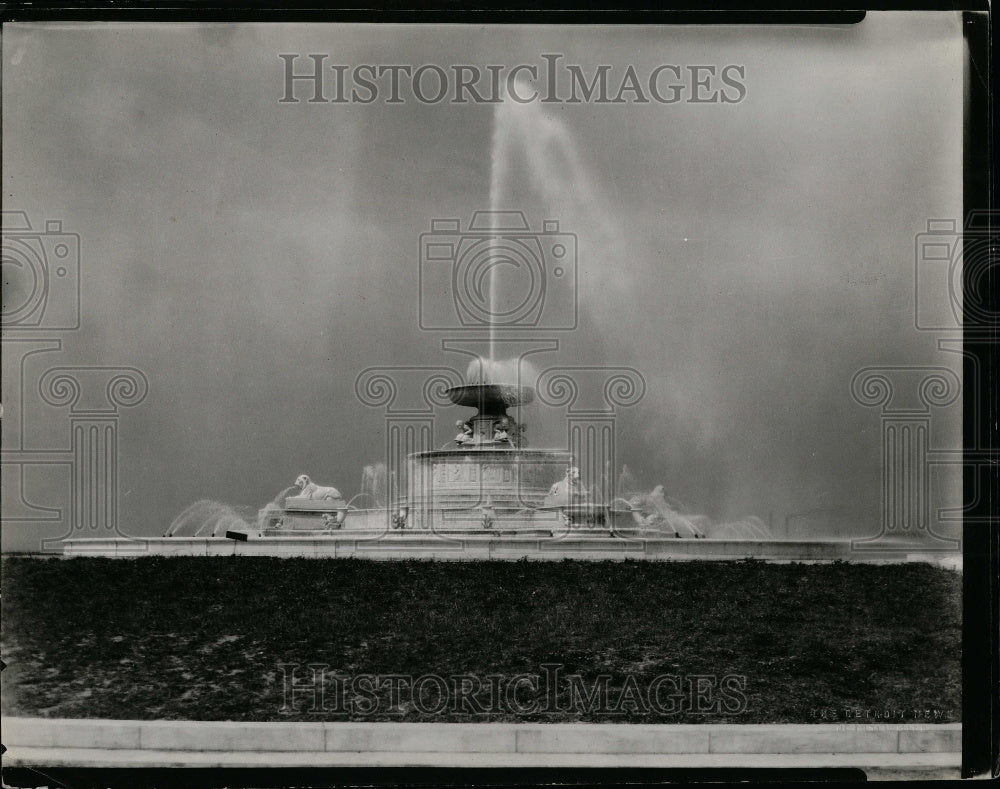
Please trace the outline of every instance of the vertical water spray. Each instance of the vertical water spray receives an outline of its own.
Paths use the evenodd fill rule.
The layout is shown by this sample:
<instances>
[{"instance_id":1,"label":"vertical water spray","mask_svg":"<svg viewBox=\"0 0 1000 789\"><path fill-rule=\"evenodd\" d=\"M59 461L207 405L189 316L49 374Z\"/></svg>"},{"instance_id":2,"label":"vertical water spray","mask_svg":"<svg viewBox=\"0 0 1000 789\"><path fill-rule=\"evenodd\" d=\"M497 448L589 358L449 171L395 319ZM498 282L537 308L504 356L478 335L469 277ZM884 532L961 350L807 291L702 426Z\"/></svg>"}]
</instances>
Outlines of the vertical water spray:
<instances>
[{"instance_id":1,"label":"vertical water spray","mask_svg":"<svg viewBox=\"0 0 1000 789\"><path fill-rule=\"evenodd\" d=\"M496 219L500 204L504 182L507 153L507 137L505 125L505 101L501 92L500 101L494 105L491 145L491 169L489 203L492 228L496 230ZM496 317L499 307L497 275L497 266L492 264L489 275L490 323L489 332L489 355L490 367L496 360Z\"/></svg>"}]
</instances>

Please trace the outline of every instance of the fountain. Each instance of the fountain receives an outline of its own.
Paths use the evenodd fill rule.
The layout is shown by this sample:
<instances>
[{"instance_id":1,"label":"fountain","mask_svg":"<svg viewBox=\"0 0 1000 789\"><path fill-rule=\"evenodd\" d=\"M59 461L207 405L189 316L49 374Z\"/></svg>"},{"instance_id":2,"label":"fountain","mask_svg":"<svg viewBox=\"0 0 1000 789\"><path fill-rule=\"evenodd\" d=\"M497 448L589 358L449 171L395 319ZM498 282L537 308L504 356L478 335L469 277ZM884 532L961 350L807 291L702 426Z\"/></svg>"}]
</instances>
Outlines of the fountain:
<instances>
[{"instance_id":1,"label":"fountain","mask_svg":"<svg viewBox=\"0 0 1000 789\"><path fill-rule=\"evenodd\" d=\"M407 456L406 492L392 500L377 502L370 489L385 486L371 482L375 467L365 467L362 492L348 501L334 488L316 485L306 474L258 512L257 530L230 530L234 539L314 534L356 536L359 531L384 533L386 529L441 534L486 534L552 535L572 522L581 524L580 512L585 503L575 488L567 500L564 489L573 461L568 450L527 448L524 425L508 411L534 401L534 390L529 386L479 382L447 389L448 399L456 405L475 409L475 415L457 422L458 433L441 449L422 449ZM375 505L372 509L357 509L352 503L360 497ZM574 518L566 517L567 506L573 506Z\"/></svg>"},{"instance_id":2,"label":"fountain","mask_svg":"<svg viewBox=\"0 0 1000 789\"><path fill-rule=\"evenodd\" d=\"M456 434L443 448L421 448L406 457L406 483L403 492L393 492L393 474L382 462L364 467L361 492L347 499L335 488L317 484L304 474L253 516L221 502L200 500L178 515L162 538L70 538L65 541L64 554L121 557L152 555L257 555L393 559L428 558L453 560L536 559L639 559L654 560L763 558L775 561L832 561L852 558L850 540L776 540L763 522L755 518L716 524L703 515L685 514L685 508L665 495L662 484L647 493L636 492L634 481L602 496L605 480L597 480L592 491L582 480L572 453L561 449L537 449L526 446L524 424L509 411L532 402L536 392L529 386L480 380L445 390L452 405L475 409L473 416L458 420ZM868 557L886 561L937 560L934 555L905 554L891 548Z\"/></svg>"},{"instance_id":3,"label":"fountain","mask_svg":"<svg viewBox=\"0 0 1000 789\"><path fill-rule=\"evenodd\" d=\"M401 527L431 530L438 533L457 533L483 530L551 533L561 523L554 512L543 506L552 486L571 464L571 457L568 451L526 448L523 426L508 413L508 409L528 404L535 398L532 387L491 383L479 383L450 388L446 393L453 404L477 409L474 416L458 423L459 432L446 448L416 452L410 455L406 507L409 515Z\"/></svg>"},{"instance_id":4,"label":"fountain","mask_svg":"<svg viewBox=\"0 0 1000 789\"><path fill-rule=\"evenodd\" d=\"M752 556L783 561L820 561L850 558L852 549L850 540L777 540L757 517L721 524L691 512L666 496L662 485L643 493L624 470L614 491L610 467L590 470L585 484L575 464L588 460L563 449L529 448L518 408L533 402L536 390L521 383L520 371L503 370L496 356L498 334L513 327L496 277L502 254L488 259L488 320L472 328L488 328L488 359L476 359L480 371L446 392L451 404L475 411L456 422L456 434L444 447L411 446L402 468L396 458L364 467L360 492L348 499L338 489L313 483L306 474L253 515L216 501L198 501L179 515L161 538L69 538L63 551L69 555L137 556L154 554L195 555L355 556L382 559L434 558L445 559L740 559ZM575 227L587 228L589 247L598 259L620 260L627 250L618 223L611 220L564 120L546 113L541 106L501 101L493 109L488 212L476 212L469 230L488 239L509 237L512 229L503 218L517 212L500 211L501 203L512 194L510 157L520 151L530 186L547 206L557 206ZM617 287L619 269L596 266L591 291L602 295L589 308L607 310L606 294ZM892 547L885 554L891 560L901 554ZM475 218L481 215L492 224L479 226ZM526 224L515 229L533 237Z\"/></svg>"}]
</instances>

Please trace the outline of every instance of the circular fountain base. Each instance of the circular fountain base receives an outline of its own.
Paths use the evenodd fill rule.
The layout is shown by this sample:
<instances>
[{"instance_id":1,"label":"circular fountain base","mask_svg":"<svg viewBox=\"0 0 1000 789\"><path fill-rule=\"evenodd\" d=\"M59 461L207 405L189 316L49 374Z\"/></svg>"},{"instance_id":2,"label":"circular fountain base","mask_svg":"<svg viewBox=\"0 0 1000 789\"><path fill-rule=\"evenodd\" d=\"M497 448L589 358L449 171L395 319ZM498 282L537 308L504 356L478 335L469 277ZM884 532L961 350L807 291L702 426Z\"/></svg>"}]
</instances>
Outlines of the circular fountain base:
<instances>
[{"instance_id":1,"label":"circular fountain base","mask_svg":"<svg viewBox=\"0 0 1000 789\"><path fill-rule=\"evenodd\" d=\"M550 529L551 514L546 517L537 512L554 484L564 477L571 462L571 453L561 450L475 447L427 451L410 454L407 505L409 512L407 528L442 530L482 530L492 527L499 530Z\"/></svg>"}]
</instances>

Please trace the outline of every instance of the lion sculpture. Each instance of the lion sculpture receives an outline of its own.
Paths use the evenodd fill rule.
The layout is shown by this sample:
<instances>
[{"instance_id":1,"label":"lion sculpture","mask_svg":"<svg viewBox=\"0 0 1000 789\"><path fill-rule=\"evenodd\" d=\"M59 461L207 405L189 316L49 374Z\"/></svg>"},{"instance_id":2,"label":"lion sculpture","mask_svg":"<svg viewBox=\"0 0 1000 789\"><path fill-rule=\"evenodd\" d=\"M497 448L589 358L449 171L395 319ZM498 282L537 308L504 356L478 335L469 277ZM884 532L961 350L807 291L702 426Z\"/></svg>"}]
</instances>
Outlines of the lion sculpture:
<instances>
[{"instance_id":1,"label":"lion sculpture","mask_svg":"<svg viewBox=\"0 0 1000 789\"><path fill-rule=\"evenodd\" d=\"M307 474L300 474L294 484L301 488L300 496L312 500L338 500L342 499L341 494L337 488L326 486L320 486L313 482Z\"/></svg>"}]
</instances>

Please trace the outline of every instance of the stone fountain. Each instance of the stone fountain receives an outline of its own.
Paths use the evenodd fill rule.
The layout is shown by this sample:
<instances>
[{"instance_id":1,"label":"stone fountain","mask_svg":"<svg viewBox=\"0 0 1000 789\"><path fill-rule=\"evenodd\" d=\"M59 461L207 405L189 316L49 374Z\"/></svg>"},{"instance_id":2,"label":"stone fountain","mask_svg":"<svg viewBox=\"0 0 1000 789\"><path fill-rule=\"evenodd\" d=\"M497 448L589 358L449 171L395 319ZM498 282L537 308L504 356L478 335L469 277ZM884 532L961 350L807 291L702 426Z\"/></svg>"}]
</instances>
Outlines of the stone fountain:
<instances>
[{"instance_id":1,"label":"stone fountain","mask_svg":"<svg viewBox=\"0 0 1000 789\"><path fill-rule=\"evenodd\" d=\"M346 500L337 488L315 484L305 474L246 522L238 513L215 502L199 502L180 516L162 538L71 538L64 541L65 555L127 557L155 555L261 555L319 557L353 557L373 559L509 560L614 559L676 560L687 559L739 560L750 556L777 561L835 561L856 558L849 539L809 540L775 540L766 533L762 523L748 523L752 530L705 533L702 519L677 513L659 486L650 493L606 500L583 484L570 451L526 447L524 426L510 411L533 401L535 393L531 387L492 383L456 386L446 391L452 404L476 410L473 416L458 420L456 436L441 449L424 449L408 454L406 488L396 499L373 498L374 508L358 509L352 503L365 492ZM956 560L952 554L904 554L891 545L883 552L866 552L866 561ZM206 511L211 517L190 535L177 532Z\"/></svg>"},{"instance_id":2,"label":"stone fountain","mask_svg":"<svg viewBox=\"0 0 1000 789\"><path fill-rule=\"evenodd\" d=\"M458 534L481 533L550 535L570 524L566 514L568 503L577 514L581 500L570 484L569 499L565 489L573 476L572 455L566 450L527 448L524 425L508 411L533 402L535 393L532 387L493 383L477 383L449 388L445 394L454 405L476 409L473 416L456 421L456 436L442 448L417 451L407 456L406 491L383 511L353 509L335 488L317 486L304 474L296 482L295 495L281 496L258 513L257 537L270 537L314 533L349 536L359 530L382 532L389 530Z\"/></svg>"},{"instance_id":3,"label":"stone fountain","mask_svg":"<svg viewBox=\"0 0 1000 789\"><path fill-rule=\"evenodd\" d=\"M407 495L403 506L406 521L396 524L408 528L432 530L439 533L493 530L500 531L551 530L557 519L555 510L545 508L546 497L572 464L570 453L562 450L527 448L524 427L507 410L533 402L535 392L531 387L489 383L456 386L446 391L453 404L477 410L471 418L457 422L458 434L442 449L416 452L409 456Z\"/></svg>"}]
</instances>

